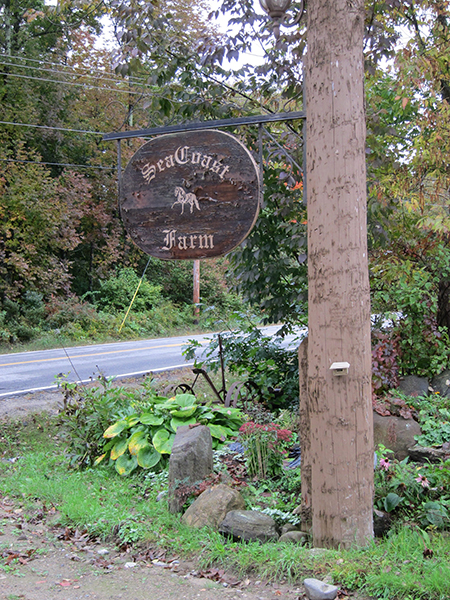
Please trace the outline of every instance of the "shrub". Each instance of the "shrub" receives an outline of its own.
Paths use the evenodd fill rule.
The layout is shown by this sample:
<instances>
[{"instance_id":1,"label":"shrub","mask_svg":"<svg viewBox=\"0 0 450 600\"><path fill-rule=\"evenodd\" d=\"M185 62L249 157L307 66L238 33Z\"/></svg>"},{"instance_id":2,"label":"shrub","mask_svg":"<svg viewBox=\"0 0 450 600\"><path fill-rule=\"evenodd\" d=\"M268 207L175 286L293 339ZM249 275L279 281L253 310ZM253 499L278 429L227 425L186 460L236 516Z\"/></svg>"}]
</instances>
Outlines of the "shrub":
<instances>
[{"instance_id":1,"label":"shrub","mask_svg":"<svg viewBox=\"0 0 450 600\"><path fill-rule=\"evenodd\" d=\"M127 310L139 286L139 290L134 300L132 310L138 312L149 310L161 302L161 287L157 285L152 285L146 278L141 281L132 268L125 268L118 271L117 275L100 282L100 290L95 296L95 304L101 309L111 312Z\"/></svg>"},{"instance_id":2,"label":"shrub","mask_svg":"<svg viewBox=\"0 0 450 600\"><path fill-rule=\"evenodd\" d=\"M179 426L200 423L209 426L213 440L213 447L217 448L222 443L236 434L243 420L243 416L238 409L221 407L204 406L197 403L195 396L188 394L181 394L169 399L158 396L148 387L145 402L139 401L139 409L120 419L106 429L103 435L108 441L104 446L102 455L97 458L96 465L108 458L114 462L116 470L120 475L128 475L138 467L146 469L160 469L165 467Z\"/></svg>"},{"instance_id":3,"label":"shrub","mask_svg":"<svg viewBox=\"0 0 450 600\"><path fill-rule=\"evenodd\" d=\"M296 350L287 349L283 347L283 338L278 336L273 337L264 335L257 326L241 319L236 329L221 334L222 353L225 367L238 377L246 378L257 388L261 391L261 401L267 410L274 411L298 406L299 389L298 384L298 359ZM219 339L217 334L210 342L205 352L206 358L202 361L196 361L196 366L203 366L215 372L221 367L220 359L217 353L219 346ZM195 350L201 345L193 339L182 353L189 359L195 358Z\"/></svg>"},{"instance_id":4,"label":"shrub","mask_svg":"<svg viewBox=\"0 0 450 600\"><path fill-rule=\"evenodd\" d=\"M67 452L71 466L77 468L84 468L92 466L103 448L104 442L103 434L106 427L114 420L125 416L138 392L119 387L112 387L112 381L100 375L97 379L99 386L90 388L74 383L69 383L64 378L57 380L63 392L64 402L64 408L60 416L61 424L63 425L64 435L67 445Z\"/></svg>"}]
</instances>

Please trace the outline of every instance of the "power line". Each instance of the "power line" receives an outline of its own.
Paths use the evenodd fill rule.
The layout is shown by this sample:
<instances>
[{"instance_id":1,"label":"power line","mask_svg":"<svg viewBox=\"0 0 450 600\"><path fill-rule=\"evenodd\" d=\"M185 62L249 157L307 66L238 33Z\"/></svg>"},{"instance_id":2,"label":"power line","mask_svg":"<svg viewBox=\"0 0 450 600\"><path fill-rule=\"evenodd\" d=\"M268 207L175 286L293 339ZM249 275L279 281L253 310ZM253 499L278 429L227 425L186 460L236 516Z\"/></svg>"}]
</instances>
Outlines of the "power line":
<instances>
[{"instance_id":1,"label":"power line","mask_svg":"<svg viewBox=\"0 0 450 600\"><path fill-rule=\"evenodd\" d=\"M73 71L69 73L62 70L48 69L44 67L29 65L22 65L17 63L0 60L0 64L22 69L32 69L36 71L41 71L49 73L68 75L75 77L76 76L81 78L100 79L100 78L104 81L109 81L115 83L125 83L128 81L121 78L117 78L111 77L109 73L105 71L97 71L100 75L94 75L83 72L77 71L77 67L68 67ZM137 81L141 85L146 85L151 86L151 84L147 84L145 78ZM133 83L133 81L128 80L129 83Z\"/></svg>"},{"instance_id":2,"label":"power line","mask_svg":"<svg viewBox=\"0 0 450 600\"><path fill-rule=\"evenodd\" d=\"M75 70L75 67L61 63L56 63L43 59L35 59L28 57L22 57L13 55L9 55L0 53L0 57L9 58L11 59L42 63L67 69ZM144 82L147 80L144 77L128 76L128 81L139 81ZM100 69L90 69L90 72L96 72L102 74L105 72ZM123 81L123 79L118 78L117 81ZM22 67L25 65L16 65Z\"/></svg>"},{"instance_id":3,"label":"power line","mask_svg":"<svg viewBox=\"0 0 450 600\"><path fill-rule=\"evenodd\" d=\"M71 167L83 168L99 170L116 170L116 167L108 167L85 165L75 164L57 163L41 161L36 161L17 159L6 159L0 158L0 161L5 162L23 163L30 164L34 164L54 166Z\"/></svg>"},{"instance_id":4,"label":"power line","mask_svg":"<svg viewBox=\"0 0 450 600\"><path fill-rule=\"evenodd\" d=\"M0 72L0 75L25 79L29 79L39 81L71 86L80 87L86 90L90 90L109 91L115 92L124 93L128 95L143 95L143 93L137 91L116 89L112 88L102 87L97 87L84 84L64 81L60 80L60 81L50 79L35 77L27 75L14 74L10 73Z\"/></svg>"},{"instance_id":5,"label":"power line","mask_svg":"<svg viewBox=\"0 0 450 600\"><path fill-rule=\"evenodd\" d=\"M32 124L28 124L13 122L8 122L0 121L0 124L6 125L19 126L36 128L56 130L57 131L63 131L90 134L102 136L105 134L102 132L98 132L86 130L81 130L66 128L57 127L49 126L45 126Z\"/></svg>"}]
</instances>

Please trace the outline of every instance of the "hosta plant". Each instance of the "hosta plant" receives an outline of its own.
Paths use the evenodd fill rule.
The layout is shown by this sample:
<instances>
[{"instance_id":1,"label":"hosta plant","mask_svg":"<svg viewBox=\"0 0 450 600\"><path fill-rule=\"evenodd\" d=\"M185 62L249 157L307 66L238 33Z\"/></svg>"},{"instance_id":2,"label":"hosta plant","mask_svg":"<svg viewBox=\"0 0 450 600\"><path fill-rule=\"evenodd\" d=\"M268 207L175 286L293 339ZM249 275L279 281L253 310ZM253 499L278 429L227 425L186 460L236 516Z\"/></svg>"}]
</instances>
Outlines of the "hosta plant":
<instances>
[{"instance_id":1,"label":"hosta plant","mask_svg":"<svg viewBox=\"0 0 450 600\"><path fill-rule=\"evenodd\" d=\"M138 467L146 469L161 469L165 467L171 451L177 429L183 425L193 425L197 423L207 425L210 429L214 448L236 435L243 422L243 416L238 409L197 404L195 396L188 394L180 394L169 399L164 397L152 396L144 407L132 414L120 419L106 429L103 435L107 441L103 449L103 454L97 458L95 465L108 458L114 462L117 472L122 475L128 475Z\"/></svg>"}]
</instances>

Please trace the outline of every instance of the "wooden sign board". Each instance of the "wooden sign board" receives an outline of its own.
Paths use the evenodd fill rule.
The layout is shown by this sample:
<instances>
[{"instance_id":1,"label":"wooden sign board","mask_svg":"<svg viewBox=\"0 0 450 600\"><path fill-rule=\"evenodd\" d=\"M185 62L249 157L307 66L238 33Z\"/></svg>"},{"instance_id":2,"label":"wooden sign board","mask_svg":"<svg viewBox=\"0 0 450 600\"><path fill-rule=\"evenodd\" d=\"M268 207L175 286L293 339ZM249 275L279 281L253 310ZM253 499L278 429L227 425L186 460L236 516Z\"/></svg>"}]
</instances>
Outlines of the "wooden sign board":
<instances>
[{"instance_id":1,"label":"wooden sign board","mask_svg":"<svg viewBox=\"0 0 450 600\"><path fill-rule=\"evenodd\" d=\"M157 137L146 143L134 154L123 174L120 197L121 215L126 228L136 245L148 254L161 259L196 259L220 256L229 252L243 241L252 229L259 211L260 185L258 167L247 148L232 135L217 130L203 130Z\"/></svg>"}]
</instances>

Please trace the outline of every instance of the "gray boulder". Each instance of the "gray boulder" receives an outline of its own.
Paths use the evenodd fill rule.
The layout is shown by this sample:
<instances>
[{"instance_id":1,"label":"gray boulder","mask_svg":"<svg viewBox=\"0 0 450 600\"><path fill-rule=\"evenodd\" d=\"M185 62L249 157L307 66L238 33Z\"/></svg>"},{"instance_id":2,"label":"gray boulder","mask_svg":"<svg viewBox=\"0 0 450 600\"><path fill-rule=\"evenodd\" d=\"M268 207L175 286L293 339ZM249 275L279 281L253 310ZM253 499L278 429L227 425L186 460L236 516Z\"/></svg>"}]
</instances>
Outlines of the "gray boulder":
<instances>
[{"instance_id":1,"label":"gray boulder","mask_svg":"<svg viewBox=\"0 0 450 600\"><path fill-rule=\"evenodd\" d=\"M439 393L443 397L450 397L450 370L446 369L440 374L436 376L432 379L431 384L434 390Z\"/></svg>"},{"instance_id":2,"label":"gray boulder","mask_svg":"<svg viewBox=\"0 0 450 600\"><path fill-rule=\"evenodd\" d=\"M303 584L305 588L306 594L310 600L333 600L336 598L339 588L333 585L330 585L319 580L311 578L303 580Z\"/></svg>"},{"instance_id":3,"label":"gray boulder","mask_svg":"<svg viewBox=\"0 0 450 600\"><path fill-rule=\"evenodd\" d=\"M397 389L401 390L405 395L416 397L427 396L429 392L428 388L429 386L428 379L414 375L408 375L401 379Z\"/></svg>"},{"instance_id":4,"label":"gray boulder","mask_svg":"<svg viewBox=\"0 0 450 600\"><path fill-rule=\"evenodd\" d=\"M282 534L277 542L289 542L298 544L302 545L306 543L308 536L306 532L296 530L292 530Z\"/></svg>"},{"instance_id":5,"label":"gray boulder","mask_svg":"<svg viewBox=\"0 0 450 600\"><path fill-rule=\"evenodd\" d=\"M237 491L223 484L219 484L204 491L187 510L182 518L188 526L199 528L207 526L217 529L225 518L227 513L233 510L240 510L245 508L245 503L241 494Z\"/></svg>"},{"instance_id":6,"label":"gray boulder","mask_svg":"<svg viewBox=\"0 0 450 600\"><path fill-rule=\"evenodd\" d=\"M262 542L275 541L279 538L276 522L269 516L257 511L245 510L233 510L228 513L218 529L222 534L231 536L235 539L244 541L257 540Z\"/></svg>"},{"instance_id":7,"label":"gray boulder","mask_svg":"<svg viewBox=\"0 0 450 600\"><path fill-rule=\"evenodd\" d=\"M168 500L169 512L174 513L181 512L185 497L182 492L188 487L190 487L203 480L213 472L212 440L210 431L207 426L199 426L191 428L187 426L180 426L177 431L169 461L169 481Z\"/></svg>"},{"instance_id":8,"label":"gray boulder","mask_svg":"<svg viewBox=\"0 0 450 600\"><path fill-rule=\"evenodd\" d=\"M404 419L403 417L389 416L384 417L375 412L373 413L374 439L375 448L381 443L387 448L393 451L395 456L399 460L403 460L408 454L408 449L415 445L415 436L421 435L421 430L419 424L415 421L411 419Z\"/></svg>"}]
</instances>

